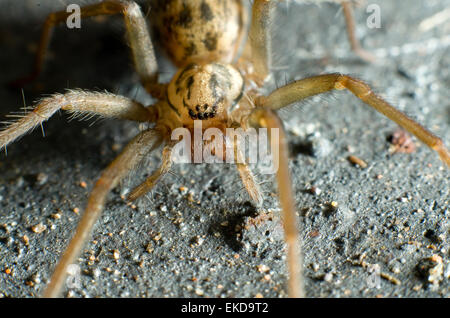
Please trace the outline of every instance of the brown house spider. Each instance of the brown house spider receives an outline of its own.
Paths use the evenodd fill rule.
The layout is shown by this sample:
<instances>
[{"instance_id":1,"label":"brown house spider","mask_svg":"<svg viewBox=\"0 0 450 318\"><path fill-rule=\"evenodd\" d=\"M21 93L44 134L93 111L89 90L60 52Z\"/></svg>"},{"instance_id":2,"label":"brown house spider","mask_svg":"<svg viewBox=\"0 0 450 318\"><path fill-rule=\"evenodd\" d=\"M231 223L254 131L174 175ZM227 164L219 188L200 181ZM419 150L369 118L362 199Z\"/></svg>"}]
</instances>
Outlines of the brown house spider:
<instances>
[{"instance_id":1,"label":"brown house spider","mask_svg":"<svg viewBox=\"0 0 450 318\"><path fill-rule=\"evenodd\" d=\"M75 235L58 265L44 296L57 296L62 288L67 268L79 254L104 206L107 195L140 160L160 144L165 144L162 165L143 183L132 191L129 198L134 200L146 193L171 166L170 154L174 145L170 140L170 134L173 129L180 127L192 129L194 120L201 120L204 128L215 127L223 130L229 127L259 127L278 128L280 132L279 149L280 169L276 172L286 237L289 274L289 296L303 297L297 228L293 197L288 168L286 142L281 123L275 111L299 100L335 89L339 90L346 89L371 106L412 133L432 149L436 150L445 164L450 165L450 155L440 139L375 95L365 83L352 77L339 74L326 74L303 79L284 86L265 96L258 95L258 86L262 86L269 73L269 52L270 44L267 27L275 1L255 0L252 10L252 22L250 26L248 43L239 61L234 61L244 36L247 14L239 1L229 1L227 9L229 14L223 14L225 9L212 0L201 2L192 2L184 8L179 1L156 3L152 10L158 14L155 23L165 46L174 62L180 69L169 84L159 84L157 75L158 70L151 40L147 32L144 18L138 6L130 1L109 0L82 8L82 16L123 13L136 69L145 89L160 102L148 107L130 99L115 95L95 92L73 91L43 99L32 112L0 132L0 149L51 117L57 110L61 109L76 113L86 113L109 117L154 123L154 127L142 132L131 141L122 152L104 171L92 191L86 208ZM50 30L54 24L65 20L67 13L59 12L50 16L45 25L36 65L42 65ZM257 202L261 197L247 164L238 164L237 168L250 197ZM166 22L171 21L172 28L167 28Z\"/></svg>"}]
</instances>

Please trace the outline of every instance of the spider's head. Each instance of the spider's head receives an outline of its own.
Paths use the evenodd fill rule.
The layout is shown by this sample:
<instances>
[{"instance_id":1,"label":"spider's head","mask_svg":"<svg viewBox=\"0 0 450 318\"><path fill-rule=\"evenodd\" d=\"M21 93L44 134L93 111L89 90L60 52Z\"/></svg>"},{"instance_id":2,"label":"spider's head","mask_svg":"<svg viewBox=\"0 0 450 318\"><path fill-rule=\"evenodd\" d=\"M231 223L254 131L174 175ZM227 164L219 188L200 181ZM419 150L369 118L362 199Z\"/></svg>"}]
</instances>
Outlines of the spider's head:
<instances>
[{"instance_id":1,"label":"spider's head","mask_svg":"<svg viewBox=\"0 0 450 318\"><path fill-rule=\"evenodd\" d=\"M182 69L177 73L169 84L167 97L170 107L177 112L180 117L182 122L186 124L195 120L204 120L224 118L229 110L239 101L242 96L244 87L244 81L240 72L230 65L215 63L210 64L191 64Z\"/></svg>"}]
</instances>

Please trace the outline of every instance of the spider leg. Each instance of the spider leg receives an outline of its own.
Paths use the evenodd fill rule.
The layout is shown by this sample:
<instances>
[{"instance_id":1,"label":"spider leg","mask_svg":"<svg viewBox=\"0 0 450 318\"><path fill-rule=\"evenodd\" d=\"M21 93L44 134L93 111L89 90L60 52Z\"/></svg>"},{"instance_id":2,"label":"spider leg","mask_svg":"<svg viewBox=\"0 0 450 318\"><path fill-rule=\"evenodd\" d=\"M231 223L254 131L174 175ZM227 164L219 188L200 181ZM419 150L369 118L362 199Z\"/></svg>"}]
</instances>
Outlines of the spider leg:
<instances>
[{"instance_id":1,"label":"spider leg","mask_svg":"<svg viewBox=\"0 0 450 318\"><path fill-rule=\"evenodd\" d=\"M263 200L260 188L256 182L255 183L255 178L248 164L244 163L237 163L236 165L241 179L244 186L251 199L254 201L257 206L261 206Z\"/></svg>"},{"instance_id":2,"label":"spider leg","mask_svg":"<svg viewBox=\"0 0 450 318\"><path fill-rule=\"evenodd\" d=\"M251 61L253 66L253 73L249 75L253 79L261 86L270 73L271 61L271 40L269 31L273 18L273 11L276 1L270 0L255 0L252 9L252 19L249 31L249 41L244 51L243 58ZM352 12L352 7L350 1L342 1L342 6L347 27L347 32L350 44L352 49L359 57L368 62L374 62L376 59L372 54L364 50L361 46L355 35L355 23Z\"/></svg>"},{"instance_id":3,"label":"spider leg","mask_svg":"<svg viewBox=\"0 0 450 318\"><path fill-rule=\"evenodd\" d=\"M74 113L75 116L83 114L90 115L94 115L145 122L154 122L156 119L156 107L150 107L147 108L137 102L125 97L108 93L90 92L79 90L73 90L63 94L57 94L41 100L34 109L15 122L11 123L5 130L0 131L0 150L16 139L38 126L48 119L57 111L61 109Z\"/></svg>"},{"instance_id":4,"label":"spider leg","mask_svg":"<svg viewBox=\"0 0 450 318\"><path fill-rule=\"evenodd\" d=\"M268 0L255 0L252 7L252 15L248 38L249 40L249 46L245 48L249 51L245 52L250 55L249 58L252 63L254 70L254 75L260 78L261 84L267 78L270 73L271 59L271 48L270 27L273 15L273 10L275 7L275 2Z\"/></svg>"},{"instance_id":5,"label":"spider leg","mask_svg":"<svg viewBox=\"0 0 450 318\"><path fill-rule=\"evenodd\" d=\"M242 149L241 145L245 145L245 141L240 138L238 134L234 134L225 139L225 143L229 142L232 149L233 150L232 154L228 154L228 145L225 146L224 150L220 153L215 153L216 156L222 160L222 162L227 162L227 155L234 156L234 162L239 173L242 182L248 194L253 201L258 207L261 206L263 198L259 185L257 184L253 173L244 157L243 152L246 149ZM221 146L223 147L223 143Z\"/></svg>"},{"instance_id":6,"label":"spider leg","mask_svg":"<svg viewBox=\"0 0 450 318\"><path fill-rule=\"evenodd\" d=\"M161 96L161 86L157 84L158 72L158 68L153 47L145 19L138 4L133 1L123 0L105 0L100 3L85 6L80 9L80 14L82 18L102 15L108 15L123 14L128 39L131 49L135 67L143 85L150 94L157 98ZM43 26L39 43L34 63L34 69L30 75L13 83L16 86L21 86L33 80L41 73L52 32L54 27L58 24L65 21L73 12L59 11L49 14Z\"/></svg>"},{"instance_id":7,"label":"spider leg","mask_svg":"<svg viewBox=\"0 0 450 318\"><path fill-rule=\"evenodd\" d=\"M346 23L348 37L352 49L359 57L368 62L373 62L376 60L375 56L363 49L360 44L355 34L355 23L353 15L353 11L351 2L347 1L341 2Z\"/></svg>"},{"instance_id":8,"label":"spider leg","mask_svg":"<svg viewBox=\"0 0 450 318\"><path fill-rule=\"evenodd\" d=\"M257 107L249 116L246 122L245 121L243 127L268 128L269 135L272 129L277 129L279 138L275 139L271 146L273 155L275 147L278 147L278 156L272 155L277 167L276 175L278 186L278 193L282 211L282 217L286 243L287 243L287 262L289 273L288 293L290 297L304 297L302 274L302 263L301 247L299 243L299 236L297 228L297 219L294 204L295 204L288 164L288 150L287 141L281 121L274 111L267 108L263 108Z\"/></svg>"},{"instance_id":9,"label":"spider leg","mask_svg":"<svg viewBox=\"0 0 450 318\"><path fill-rule=\"evenodd\" d=\"M172 164L171 158L173 147L172 143L165 146L162 153L162 162L159 168L141 184L134 188L128 196L128 201L133 201L137 199L151 190L160 179L164 175L169 171Z\"/></svg>"},{"instance_id":10,"label":"spider leg","mask_svg":"<svg viewBox=\"0 0 450 318\"><path fill-rule=\"evenodd\" d=\"M374 93L368 85L360 80L346 75L336 74L326 74L302 79L286 85L274 91L269 96L259 96L255 102L257 106L273 109L278 109L305 98L335 89L340 90L347 89L361 100L381 113L414 135L426 145L437 152L444 163L450 166L450 153L441 139L412 119L392 106Z\"/></svg>"},{"instance_id":11,"label":"spider leg","mask_svg":"<svg viewBox=\"0 0 450 318\"><path fill-rule=\"evenodd\" d=\"M94 225L99 218L104 207L108 193L141 161L143 157L160 145L163 139L160 131L154 129L150 129L142 132L135 137L130 142L118 156L102 173L95 185L91 193L84 213L78 225L76 232L60 260L43 295L45 297L57 297L60 293L63 287L67 273L67 267L74 262L89 237Z\"/></svg>"},{"instance_id":12,"label":"spider leg","mask_svg":"<svg viewBox=\"0 0 450 318\"><path fill-rule=\"evenodd\" d=\"M252 171L246 162L243 154L240 147L239 141L235 138L233 138L234 160L243 184L248 194L253 201L259 207L262 203L263 198L262 197L261 191L258 185L255 181L255 178Z\"/></svg>"},{"instance_id":13,"label":"spider leg","mask_svg":"<svg viewBox=\"0 0 450 318\"><path fill-rule=\"evenodd\" d=\"M251 199L254 201L257 206L261 205L263 199L260 188L256 182L253 173L248 165L245 160L241 150L238 144L235 139L234 144L234 153L236 165L241 179L244 186Z\"/></svg>"}]
</instances>

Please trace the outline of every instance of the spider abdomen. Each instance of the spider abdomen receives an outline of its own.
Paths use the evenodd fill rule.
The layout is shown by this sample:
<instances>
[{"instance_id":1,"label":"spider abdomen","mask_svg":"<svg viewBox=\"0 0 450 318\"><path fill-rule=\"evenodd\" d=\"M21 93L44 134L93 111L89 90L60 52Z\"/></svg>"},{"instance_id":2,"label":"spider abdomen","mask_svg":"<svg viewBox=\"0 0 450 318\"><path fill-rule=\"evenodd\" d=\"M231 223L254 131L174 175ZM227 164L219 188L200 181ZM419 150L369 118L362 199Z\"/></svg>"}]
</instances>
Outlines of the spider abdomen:
<instances>
[{"instance_id":1,"label":"spider abdomen","mask_svg":"<svg viewBox=\"0 0 450 318\"><path fill-rule=\"evenodd\" d=\"M247 13L240 0L225 1L221 0L200 0L196 1L168 0L161 1L153 0L151 8L152 15L150 20L153 25L156 39L162 44L176 66L182 67L194 62L200 62L217 61L230 64L234 58L241 45L245 30L244 25L247 19Z\"/></svg>"}]
</instances>

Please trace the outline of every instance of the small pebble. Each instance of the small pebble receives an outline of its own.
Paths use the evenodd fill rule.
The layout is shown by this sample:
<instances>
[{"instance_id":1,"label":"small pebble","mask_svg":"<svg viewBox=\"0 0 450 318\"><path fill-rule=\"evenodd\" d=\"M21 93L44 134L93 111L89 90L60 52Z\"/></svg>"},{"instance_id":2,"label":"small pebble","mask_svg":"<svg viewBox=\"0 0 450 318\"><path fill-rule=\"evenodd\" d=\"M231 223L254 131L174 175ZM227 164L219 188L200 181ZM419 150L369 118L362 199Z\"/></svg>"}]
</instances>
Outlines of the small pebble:
<instances>
[{"instance_id":1,"label":"small pebble","mask_svg":"<svg viewBox=\"0 0 450 318\"><path fill-rule=\"evenodd\" d=\"M22 239L26 246L27 245L28 247L29 243L29 237L27 235L23 235Z\"/></svg>"},{"instance_id":2,"label":"small pebble","mask_svg":"<svg viewBox=\"0 0 450 318\"><path fill-rule=\"evenodd\" d=\"M320 188L313 186L312 186L310 190L310 192L314 195L320 195L322 191Z\"/></svg>"},{"instance_id":3,"label":"small pebble","mask_svg":"<svg viewBox=\"0 0 450 318\"><path fill-rule=\"evenodd\" d=\"M420 291L422 288L423 287L422 284L417 284L419 285L415 285L413 288L414 291Z\"/></svg>"},{"instance_id":4,"label":"small pebble","mask_svg":"<svg viewBox=\"0 0 450 318\"><path fill-rule=\"evenodd\" d=\"M438 285L443 278L444 269L442 257L436 254L428 258L423 259L418 263L417 268L419 274L429 282L434 285Z\"/></svg>"},{"instance_id":5,"label":"small pebble","mask_svg":"<svg viewBox=\"0 0 450 318\"><path fill-rule=\"evenodd\" d=\"M391 142L392 146L391 152L396 153L396 152L401 153L412 153L416 151L416 147L411 137L407 132L402 129L398 129L390 136L389 141Z\"/></svg>"},{"instance_id":6,"label":"small pebble","mask_svg":"<svg viewBox=\"0 0 450 318\"><path fill-rule=\"evenodd\" d=\"M44 232L46 230L47 226L42 224L43 223L39 223L39 224L32 226L31 230L35 233L39 233L37 234Z\"/></svg>"},{"instance_id":7,"label":"small pebble","mask_svg":"<svg viewBox=\"0 0 450 318\"><path fill-rule=\"evenodd\" d=\"M195 202L195 200L192 192L190 192L189 194L188 192L187 200L190 202Z\"/></svg>"},{"instance_id":8,"label":"small pebble","mask_svg":"<svg viewBox=\"0 0 450 318\"><path fill-rule=\"evenodd\" d=\"M44 185L48 180L48 175L44 173L40 172L42 173L38 173L36 177L36 183L39 185Z\"/></svg>"},{"instance_id":9,"label":"small pebble","mask_svg":"<svg viewBox=\"0 0 450 318\"><path fill-rule=\"evenodd\" d=\"M54 219L60 219L61 218L61 214L58 212L59 213L55 213L50 216Z\"/></svg>"},{"instance_id":10,"label":"small pebble","mask_svg":"<svg viewBox=\"0 0 450 318\"><path fill-rule=\"evenodd\" d=\"M258 264L257 269L260 273L265 273L269 271L271 269L268 266L264 265L259 265Z\"/></svg>"},{"instance_id":11,"label":"small pebble","mask_svg":"<svg viewBox=\"0 0 450 318\"><path fill-rule=\"evenodd\" d=\"M186 194L188 192L188 188L184 186L180 186L182 187L179 187L179 191L183 194Z\"/></svg>"},{"instance_id":12,"label":"small pebble","mask_svg":"<svg viewBox=\"0 0 450 318\"><path fill-rule=\"evenodd\" d=\"M385 279L395 285L401 285L401 281L391 275L387 274L389 273L381 272L380 274L380 278L381 277Z\"/></svg>"},{"instance_id":13,"label":"small pebble","mask_svg":"<svg viewBox=\"0 0 450 318\"><path fill-rule=\"evenodd\" d=\"M204 243L204 239L203 238L199 236L195 236L191 241L192 242L191 247L195 246L199 246L203 244Z\"/></svg>"},{"instance_id":14,"label":"small pebble","mask_svg":"<svg viewBox=\"0 0 450 318\"><path fill-rule=\"evenodd\" d=\"M198 288L195 290L195 293L199 296L203 296L204 294L203 290Z\"/></svg>"},{"instance_id":15,"label":"small pebble","mask_svg":"<svg viewBox=\"0 0 450 318\"><path fill-rule=\"evenodd\" d=\"M116 152L120 150L122 146L120 144L116 143L114 143L111 147L112 150Z\"/></svg>"},{"instance_id":16,"label":"small pebble","mask_svg":"<svg viewBox=\"0 0 450 318\"><path fill-rule=\"evenodd\" d=\"M319 264L315 263L313 263L312 266L313 271L316 272L320 269L320 268Z\"/></svg>"},{"instance_id":17,"label":"small pebble","mask_svg":"<svg viewBox=\"0 0 450 318\"><path fill-rule=\"evenodd\" d=\"M367 163L363 160L353 155L352 155L348 157L348 160L352 163L361 167L361 168L365 168L367 167Z\"/></svg>"}]
</instances>

